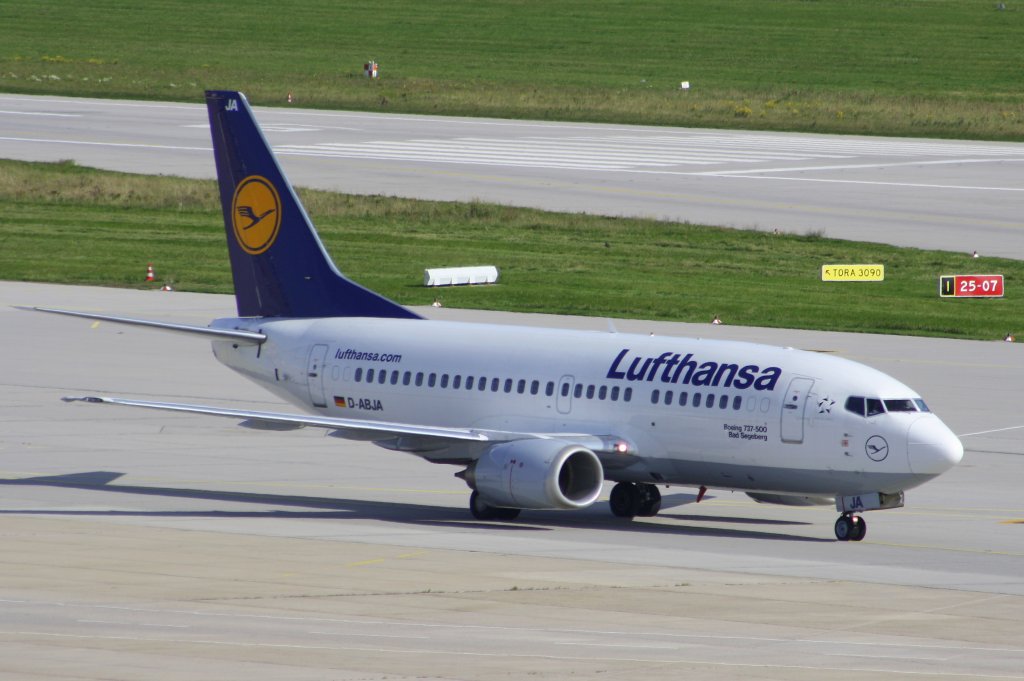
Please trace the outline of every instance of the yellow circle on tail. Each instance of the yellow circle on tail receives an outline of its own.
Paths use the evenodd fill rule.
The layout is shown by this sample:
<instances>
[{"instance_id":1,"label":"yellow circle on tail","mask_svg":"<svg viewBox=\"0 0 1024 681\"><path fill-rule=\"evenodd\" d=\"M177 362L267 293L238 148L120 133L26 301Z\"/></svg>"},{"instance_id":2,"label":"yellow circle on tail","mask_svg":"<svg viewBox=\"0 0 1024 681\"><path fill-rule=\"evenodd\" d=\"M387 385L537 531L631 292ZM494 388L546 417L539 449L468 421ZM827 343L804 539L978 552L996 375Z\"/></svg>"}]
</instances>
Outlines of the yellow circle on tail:
<instances>
[{"instance_id":1,"label":"yellow circle on tail","mask_svg":"<svg viewBox=\"0 0 1024 681\"><path fill-rule=\"evenodd\" d=\"M275 187L264 177L253 175L242 180L236 187L232 205L232 223L236 239L243 250L252 255L258 255L269 249L276 239L281 223L281 203Z\"/></svg>"}]
</instances>

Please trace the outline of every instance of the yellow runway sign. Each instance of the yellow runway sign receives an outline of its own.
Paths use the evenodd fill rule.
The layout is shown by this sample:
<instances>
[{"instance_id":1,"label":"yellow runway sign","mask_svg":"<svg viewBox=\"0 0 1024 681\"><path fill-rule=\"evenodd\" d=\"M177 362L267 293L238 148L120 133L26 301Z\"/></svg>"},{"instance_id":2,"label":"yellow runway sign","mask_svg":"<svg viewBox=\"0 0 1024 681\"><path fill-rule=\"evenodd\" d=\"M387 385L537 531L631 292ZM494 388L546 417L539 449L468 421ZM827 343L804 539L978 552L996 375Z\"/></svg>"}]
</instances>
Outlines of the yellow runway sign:
<instances>
[{"instance_id":1,"label":"yellow runway sign","mask_svg":"<svg viewBox=\"0 0 1024 681\"><path fill-rule=\"evenodd\" d=\"M880 264L828 264L821 267L821 281L884 281L884 265Z\"/></svg>"}]
</instances>

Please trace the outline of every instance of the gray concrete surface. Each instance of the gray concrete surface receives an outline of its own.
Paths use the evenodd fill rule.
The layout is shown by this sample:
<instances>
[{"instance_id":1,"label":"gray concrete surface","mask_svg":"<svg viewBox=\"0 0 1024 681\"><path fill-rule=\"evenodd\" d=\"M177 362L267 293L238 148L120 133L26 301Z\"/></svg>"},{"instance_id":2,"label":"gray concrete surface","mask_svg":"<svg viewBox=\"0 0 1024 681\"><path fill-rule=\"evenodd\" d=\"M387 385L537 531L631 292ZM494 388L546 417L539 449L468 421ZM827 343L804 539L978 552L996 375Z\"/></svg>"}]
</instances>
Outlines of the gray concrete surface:
<instances>
[{"instance_id":1,"label":"gray concrete surface","mask_svg":"<svg viewBox=\"0 0 1024 681\"><path fill-rule=\"evenodd\" d=\"M674 505L655 518L626 522L613 518L603 503L579 513L526 512L516 524L477 523L466 510L468 492L451 468L313 432L269 433L242 429L227 420L60 402L66 394L101 393L278 409L275 399L215 363L204 340L12 309L10 305L42 305L201 323L234 310L227 296L0 283L0 679L638 679L861 679L865 678L1024 679L1024 504L1020 490L1024 448L1021 345L616 320L618 330L745 339L833 352L871 364L914 386L965 441L965 463L931 484L909 492L905 509L868 514L869 537L858 545L832 541L833 510L759 506L741 495L714 491L698 506L690 489L667 490ZM606 320L472 312L443 308L427 312L445 318L606 329Z\"/></svg>"},{"instance_id":2,"label":"gray concrete surface","mask_svg":"<svg viewBox=\"0 0 1024 681\"><path fill-rule=\"evenodd\" d=\"M291 179L300 185L348 192L450 200L474 199L557 210L663 218L699 223L799 233L821 233L829 237L1024 258L1024 144L725 131L314 111L297 108L257 108L257 116ZM74 159L81 164L131 172L214 177L205 105L81 99L0 94L0 157L28 160Z\"/></svg>"}]
</instances>

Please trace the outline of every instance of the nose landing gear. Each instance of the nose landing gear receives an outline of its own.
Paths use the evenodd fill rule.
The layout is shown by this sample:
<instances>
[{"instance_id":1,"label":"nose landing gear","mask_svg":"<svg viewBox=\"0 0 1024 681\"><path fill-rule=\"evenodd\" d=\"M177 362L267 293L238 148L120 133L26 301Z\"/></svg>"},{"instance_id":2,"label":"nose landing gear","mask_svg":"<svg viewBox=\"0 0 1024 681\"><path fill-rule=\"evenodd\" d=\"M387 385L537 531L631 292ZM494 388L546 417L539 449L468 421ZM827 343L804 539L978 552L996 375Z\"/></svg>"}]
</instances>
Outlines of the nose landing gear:
<instances>
[{"instance_id":1,"label":"nose landing gear","mask_svg":"<svg viewBox=\"0 0 1024 681\"><path fill-rule=\"evenodd\" d=\"M835 524L835 532L836 538L840 541L861 541L865 537L867 528L865 520L860 516L849 513L843 513L838 519Z\"/></svg>"}]
</instances>

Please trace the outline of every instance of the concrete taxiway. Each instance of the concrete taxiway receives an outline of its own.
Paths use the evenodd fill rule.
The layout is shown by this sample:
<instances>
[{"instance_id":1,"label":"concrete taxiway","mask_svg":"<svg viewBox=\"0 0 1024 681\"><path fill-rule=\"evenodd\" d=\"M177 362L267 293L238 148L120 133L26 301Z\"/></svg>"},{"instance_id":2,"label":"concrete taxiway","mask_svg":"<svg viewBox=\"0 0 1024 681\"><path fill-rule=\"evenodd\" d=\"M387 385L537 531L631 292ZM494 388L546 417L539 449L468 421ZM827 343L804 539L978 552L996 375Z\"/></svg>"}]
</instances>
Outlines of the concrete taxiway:
<instances>
[{"instance_id":1,"label":"concrete taxiway","mask_svg":"<svg viewBox=\"0 0 1024 681\"><path fill-rule=\"evenodd\" d=\"M322 111L283 106L257 109L257 118L290 178L297 185L347 192L446 200L481 200L553 210L651 217L725 226L821 234L832 237L1024 259L1024 145L1012 143L772 133ZM81 164L122 171L210 178L214 176L207 116L201 100L192 104L87 99L0 94L0 155L30 161L72 159Z\"/></svg>"},{"instance_id":2,"label":"concrete taxiway","mask_svg":"<svg viewBox=\"0 0 1024 681\"><path fill-rule=\"evenodd\" d=\"M934 482L907 493L907 508L868 514L869 534L862 544L833 541L834 510L764 507L739 494L714 490L698 505L690 488L665 490L675 504L655 518L627 522L612 517L604 503L578 513L526 512L514 524L475 522L466 509L468 490L449 468L309 430L289 433L251 431L228 420L59 401L64 394L112 394L269 409L288 408L215 362L205 340L13 309L10 305L41 305L195 323L233 314L233 300L226 296L0 283L0 679L554 679L671 678L760 679L1024 679L1024 505L1020 491L1024 460L1024 422L1019 407L1024 365L1018 344L626 321L614 322L619 331L732 338L832 352L876 366L914 387L965 442L965 462ZM579 327L607 333L605 320L460 311L443 308L426 312L440 318Z\"/></svg>"}]
</instances>

